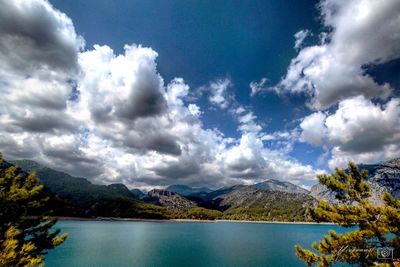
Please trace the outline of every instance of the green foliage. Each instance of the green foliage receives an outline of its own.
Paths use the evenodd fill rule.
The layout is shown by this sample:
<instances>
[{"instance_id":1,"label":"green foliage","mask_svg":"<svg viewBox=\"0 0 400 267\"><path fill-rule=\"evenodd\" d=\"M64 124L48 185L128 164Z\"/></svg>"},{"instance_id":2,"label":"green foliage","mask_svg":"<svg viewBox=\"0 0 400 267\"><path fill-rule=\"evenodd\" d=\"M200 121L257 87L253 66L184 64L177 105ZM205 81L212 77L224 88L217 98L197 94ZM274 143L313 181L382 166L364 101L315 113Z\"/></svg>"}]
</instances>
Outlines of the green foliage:
<instances>
[{"instance_id":1,"label":"green foliage","mask_svg":"<svg viewBox=\"0 0 400 267\"><path fill-rule=\"evenodd\" d=\"M60 235L60 229L52 231L51 230L57 220L46 217L48 212L46 204L49 199L43 193L43 187L34 173L26 174L16 167L4 162L0 153L0 255L0 266L35 266L43 262L43 256L47 251L62 243L68 237L65 233Z\"/></svg>"},{"instance_id":2,"label":"green foliage","mask_svg":"<svg viewBox=\"0 0 400 267\"><path fill-rule=\"evenodd\" d=\"M305 195L288 193L286 192L270 192L263 194L261 198L256 198L255 201L246 206L246 202L251 202L250 199L243 204L242 204L228 208L224 213L224 219L239 220L268 221L304 221L307 219L305 215L306 212L305 203L314 202L313 198Z\"/></svg>"},{"instance_id":3,"label":"green foliage","mask_svg":"<svg viewBox=\"0 0 400 267\"><path fill-rule=\"evenodd\" d=\"M308 250L296 245L297 256L310 266L316 264L319 266L330 266L336 263L348 263L360 266L394 266L393 260L387 259L378 259L378 255L379 249L393 249L393 255L394 259L400 259L400 201L395 199L388 193L384 194L383 199L383 205L379 206L373 206L368 198L370 195L370 189L365 179L368 175L366 171L359 171L357 166L353 163L349 163L347 172L342 169L336 169L334 174L328 175L322 175L318 177L320 182L336 194L336 198L340 201L340 204L331 204L324 201L320 201L317 206L308 208L308 213L313 220L317 222L331 222L347 228L353 227L354 230L342 234L338 234L332 231L320 241L312 244L314 251Z\"/></svg>"},{"instance_id":4,"label":"green foliage","mask_svg":"<svg viewBox=\"0 0 400 267\"><path fill-rule=\"evenodd\" d=\"M214 220L222 218L222 212L221 212L217 210L206 209L201 207L194 207L185 212L179 214L175 214L175 218L185 219L189 219L208 220Z\"/></svg>"}]
</instances>

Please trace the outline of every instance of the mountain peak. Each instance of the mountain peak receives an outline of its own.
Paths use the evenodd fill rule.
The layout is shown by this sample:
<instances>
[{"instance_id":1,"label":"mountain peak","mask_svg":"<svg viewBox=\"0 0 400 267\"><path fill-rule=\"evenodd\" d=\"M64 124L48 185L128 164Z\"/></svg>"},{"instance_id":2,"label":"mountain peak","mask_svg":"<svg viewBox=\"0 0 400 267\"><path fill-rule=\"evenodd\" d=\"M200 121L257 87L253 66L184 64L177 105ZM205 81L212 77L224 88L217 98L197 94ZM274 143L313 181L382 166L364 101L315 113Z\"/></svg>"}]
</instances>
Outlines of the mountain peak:
<instances>
[{"instance_id":1,"label":"mountain peak","mask_svg":"<svg viewBox=\"0 0 400 267\"><path fill-rule=\"evenodd\" d=\"M301 187L286 181L284 181L273 179L269 179L262 182L255 184L254 187L265 191L277 191L291 193L303 194L307 194L310 192L309 191Z\"/></svg>"},{"instance_id":2,"label":"mountain peak","mask_svg":"<svg viewBox=\"0 0 400 267\"><path fill-rule=\"evenodd\" d=\"M129 196L127 197L133 196L133 194L124 184L120 183L116 183L108 185L107 184L107 188L108 188L114 192L124 196Z\"/></svg>"}]
</instances>

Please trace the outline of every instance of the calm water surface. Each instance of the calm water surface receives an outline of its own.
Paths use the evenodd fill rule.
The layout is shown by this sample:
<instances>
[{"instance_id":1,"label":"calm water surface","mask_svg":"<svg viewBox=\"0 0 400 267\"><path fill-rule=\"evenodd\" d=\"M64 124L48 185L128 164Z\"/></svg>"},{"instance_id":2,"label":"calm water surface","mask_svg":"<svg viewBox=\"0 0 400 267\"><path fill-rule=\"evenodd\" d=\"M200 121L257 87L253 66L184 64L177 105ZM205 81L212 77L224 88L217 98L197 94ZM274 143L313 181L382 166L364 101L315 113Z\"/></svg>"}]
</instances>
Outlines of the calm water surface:
<instances>
[{"instance_id":1,"label":"calm water surface","mask_svg":"<svg viewBox=\"0 0 400 267\"><path fill-rule=\"evenodd\" d=\"M309 246L313 242L318 240L331 229L342 233L344 228L328 225L301 225L244 223L226 222L199 223L195 222L146 222L96 221L59 221L58 226L64 231L70 233L67 241L57 248L49 252L46 258L46 266L62 267L115 266L121 267L126 266L207 266L306 266L294 256L294 244Z\"/></svg>"}]
</instances>

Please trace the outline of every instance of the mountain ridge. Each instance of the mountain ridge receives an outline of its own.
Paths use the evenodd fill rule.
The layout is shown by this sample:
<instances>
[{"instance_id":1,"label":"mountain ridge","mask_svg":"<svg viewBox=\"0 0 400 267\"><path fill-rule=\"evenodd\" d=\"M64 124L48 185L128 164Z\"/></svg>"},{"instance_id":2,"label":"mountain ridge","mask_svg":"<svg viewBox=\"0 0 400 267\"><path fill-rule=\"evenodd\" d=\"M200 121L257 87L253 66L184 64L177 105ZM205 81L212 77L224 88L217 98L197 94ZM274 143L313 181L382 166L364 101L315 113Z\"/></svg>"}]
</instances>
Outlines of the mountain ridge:
<instances>
[{"instance_id":1,"label":"mountain ridge","mask_svg":"<svg viewBox=\"0 0 400 267\"><path fill-rule=\"evenodd\" d=\"M267 191L277 191L299 193L305 193L309 191L301 187L289 182L275 179L266 179L264 181L250 185L237 184L235 185L219 188L215 190L205 187L193 187L188 185L180 184L173 184L166 187L164 190L180 194L182 196L195 196L202 193L208 194L214 192L224 191L228 191L232 189L244 186L253 186L259 189ZM136 188L128 189L124 184L120 183L111 184L105 185L94 184L86 178L73 176L65 172L56 170L45 166L38 163L32 160L27 160L9 160L8 162L19 166L27 172L47 170L47 171L61 173L69 178L72 178L76 181L78 181L83 184L91 184L97 186L109 186L115 190L117 190L117 187L124 192L123 194L131 194L135 195L136 193L139 195L144 194L140 189ZM46 182L50 182L48 175L42 176L40 180L45 180ZM290 188L284 189L285 186Z\"/></svg>"},{"instance_id":2,"label":"mountain ridge","mask_svg":"<svg viewBox=\"0 0 400 267\"><path fill-rule=\"evenodd\" d=\"M290 193L284 194L271 191L274 184L282 185L280 181L272 180L266 181L268 188L261 183L257 185L263 189L256 188L252 185L235 185L212 190L204 187L194 188L184 185L173 185L172 189L184 189L187 196L165 190L155 189L150 191L146 194L137 189L128 189L124 184L97 185L81 177L74 177L66 173L57 171L28 160L11 162L28 171L35 171L40 180L53 193L64 206L57 209L58 215L67 216L92 217L126 217L169 218L213 219L219 218L242 219L295 220L294 213L288 207L295 207L296 210L300 210L300 214L304 214L305 209L292 199L296 198ZM247 195L248 202L253 204L249 206L237 201L236 195L241 194L244 189L250 192L256 190L261 197L252 199L252 194ZM266 212L266 206L279 210L271 215L271 211ZM296 220L305 220L305 216L296 218ZM282 202L288 204L283 207Z\"/></svg>"},{"instance_id":3,"label":"mountain ridge","mask_svg":"<svg viewBox=\"0 0 400 267\"><path fill-rule=\"evenodd\" d=\"M221 218L230 219L299 221L306 220L305 211L305 206L323 198L335 204L335 196L319 184L312 187L310 191L289 182L274 179L270 179L251 185L240 184L231 186L227 186L214 190L204 187L191 187L187 185L172 185L162 189L154 189L146 193L136 189L129 190L124 184L118 184L102 185L94 184L85 178L72 176L41 165L32 160L9 161L19 166L26 172L36 171L38 177L45 186L57 199L55 207L62 215L86 217L100 216L107 217L170 218ZM400 198L400 159L395 159L377 164L360 164L360 169L367 169L370 173L367 180L371 185L373 193L373 203L379 203L380 196L385 192L391 192L396 198Z\"/></svg>"}]
</instances>

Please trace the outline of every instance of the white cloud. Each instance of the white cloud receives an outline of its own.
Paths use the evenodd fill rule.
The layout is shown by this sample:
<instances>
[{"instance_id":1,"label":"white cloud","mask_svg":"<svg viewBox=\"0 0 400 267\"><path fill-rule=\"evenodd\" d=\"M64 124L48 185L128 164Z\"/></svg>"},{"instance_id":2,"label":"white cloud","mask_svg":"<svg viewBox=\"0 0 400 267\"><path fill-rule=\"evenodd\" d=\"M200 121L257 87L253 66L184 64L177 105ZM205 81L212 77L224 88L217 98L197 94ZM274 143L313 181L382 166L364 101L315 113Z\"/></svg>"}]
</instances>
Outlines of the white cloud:
<instances>
[{"instance_id":1,"label":"white cloud","mask_svg":"<svg viewBox=\"0 0 400 267\"><path fill-rule=\"evenodd\" d=\"M175 78L166 85L157 70L157 52L151 48L133 44L124 46L124 53L118 55L108 46L95 45L93 49L83 51L83 39L76 34L71 20L64 14L56 10L46 1L0 1L2 8L0 12L0 56L3 63L0 67L0 91L3 96L0 100L0 149L6 157L16 159L26 158L36 160L45 165L77 175L87 177L98 183L122 182L131 187L136 186L147 188L176 183L215 186L229 185L245 181L272 178L293 181L300 184L315 179L316 170L308 165L303 165L287 155L288 149L273 149L265 144L263 129L252 112L236 103L232 94L228 91L233 83L228 79L222 79L209 83L210 102L223 109L232 108L238 121L240 138L226 137L216 129L206 129L200 119L201 112L200 107L193 103L188 103L190 88L182 78ZM290 147L294 134L276 133L270 134L280 146Z\"/></svg>"},{"instance_id":2,"label":"white cloud","mask_svg":"<svg viewBox=\"0 0 400 267\"><path fill-rule=\"evenodd\" d=\"M302 45L304 41L311 33L309 30L301 30L294 34L295 39L295 43L294 48L297 49L301 48Z\"/></svg>"},{"instance_id":3,"label":"white cloud","mask_svg":"<svg viewBox=\"0 0 400 267\"><path fill-rule=\"evenodd\" d=\"M343 150L354 152L374 151L379 150L386 145L400 142L400 99L396 98L393 99L383 106L379 104L374 104L361 96L351 99L345 100L339 103L339 107L337 111L326 119L326 126L328 129L328 135L330 142L335 145L340 145Z\"/></svg>"},{"instance_id":4,"label":"white cloud","mask_svg":"<svg viewBox=\"0 0 400 267\"><path fill-rule=\"evenodd\" d=\"M211 82L211 83L209 87L210 92L209 101L213 104L217 106L222 109L226 109L229 105L231 96L228 91L229 87L233 86L232 85L232 82L227 78L223 79L221 79Z\"/></svg>"},{"instance_id":5,"label":"white cloud","mask_svg":"<svg viewBox=\"0 0 400 267\"><path fill-rule=\"evenodd\" d=\"M398 15L400 11L400 2L396 0L381 1L377 0L367 0L345 1L325 0L320 4L324 25L331 28L331 32L322 35L321 44L301 49L297 57L292 60L285 76L282 80L274 89L279 93L287 92L294 93L304 92L311 97L310 105L315 109L325 109L344 99L358 95L362 95L370 99L375 97L385 99L391 94L392 89L389 84L378 84L372 77L365 73L364 66L370 64L381 64L400 57L399 45L400 41L400 19Z\"/></svg>"},{"instance_id":6,"label":"white cloud","mask_svg":"<svg viewBox=\"0 0 400 267\"><path fill-rule=\"evenodd\" d=\"M0 0L0 60L2 63L2 69L12 69L13 73L17 73L34 72L38 69L59 70L70 71L76 67L77 53L83 47L84 43L82 38L76 34L71 20L63 13L56 10L45 0L16 0L14 1Z\"/></svg>"},{"instance_id":7,"label":"white cloud","mask_svg":"<svg viewBox=\"0 0 400 267\"><path fill-rule=\"evenodd\" d=\"M76 34L71 20L64 14L56 10L46 1L28 1L0 1L0 62L0 88L2 95L0 99L0 128L9 133L15 133L23 131L28 131L37 133L65 131L76 132L75 120L65 113L70 95L73 89L73 83L67 81L72 81L75 77L78 67L77 61L78 53L84 46L83 38Z\"/></svg>"},{"instance_id":8,"label":"white cloud","mask_svg":"<svg viewBox=\"0 0 400 267\"><path fill-rule=\"evenodd\" d=\"M202 113L199 107L195 104L189 104L188 107L189 110L192 115L196 117L199 117L201 114Z\"/></svg>"},{"instance_id":9,"label":"white cloud","mask_svg":"<svg viewBox=\"0 0 400 267\"><path fill-rule=\"evenodd\" d=\"M108 121L114 119L131 121L141 117L148 117L155 116L162 113L166 108L165 92L163 78L157 73L155 60L158 55L154 50L135 45L125 45L125 55L115 56L111 48L104 46L95 45L93 50L85 52L80 54L79 59L80 66L82 70L82 77L78 89L81 93L81 102L87 104L91 112L92 118L97 122ZM179 93L174 93L173 98Z\"/></svg>"},{"instance_id":10,"label":"white cloud","mask_svg":"<svg viewBox=\"0 0 400 267\"><path fill-rule=\"evenodd\" d=\"M343 151L338 147L334 147L332 150L332 156L328 163L330 168L332 169L336 167L345 168L350 160L358 164L363 163L363 164L368 163L374 164L375 163L380 163L383 161L392 159L400 157L400 146L395 144L391 145L387 145L381 150L368 152L354 153Z\"/></svg>"},{"instance_id":11,"label":"white cloud","mask_svg":"<svg viewBox=\"0 0 400 267\"><path fill-rule=\"evenodd\" d=\"M238 118L237 117L239 123L238 130L243 133L249 133L249 132L258 134L257 133L261 132L262 128L256 121L257 117L252 113L254 112L249 111L249 112L239 115Z\"/></svg>"},{"instance_id":12,"label":"white cloud","mask_svg":"<svg viewBox=\"0 0 400 267\"><path fill-rule=\"evenodd\" d=\"M266 148L262 141L263 140L254 133L245 133L240 138L239 143L227 149L220 159L220 163L224 168L224 172L231 177L237 177L243 179L247 179L259 181L272 178L273 179L287 180L296 184L304 184L308 182L316 180L316 174L324 172L320 170L316 170L309 165L304 165L295 160L288 157L280 151Z\"/></svg>"},{"instance_id":13,"label":"white cloud","mask_svg":"<svg viewBox=\"0 0 400 267\"><path fill-rule=\"evenodd\" d=\"M301 127L302 131L300 138L300 141L306 142L311 144L314 145L323 145L324 143L327 130L325 126L325 122L326 116L325 114L321 112L317 112L310 115L304 118L300 124L300 129Z\"/></svg>"},{"instance_id":14,"label":"white cloud","mask_svg":"<svg viewBox=\"0 0 400 267\"><path fill-rule=\"evenodd\" d=\"M394 98L384 105L371 103L371 101L361 96L341 101L337 110L332 115L326 115L320 112L312 114L304 118L300 126L302 130L301 140L314 145L325 146L330 146L332 149L332 157L329 162L331 167L337 165L342 166L350 160L356 161L358 163L368 163L386 160L400 155L400 99Z\"/></svg>"},{"instance_id":15,"label":"white cloud","mask_svg":"<svg viewBox=\"0 0 400 267\"><path fill-rule=\"evenodd\" d=\"M252 97L256 95L267 91L269 89L266 86L268 79L264 77L258 82L254 81L253 81L249 84L251 91L250 96L252 96Z\"/></svg>"}]
</instances>

